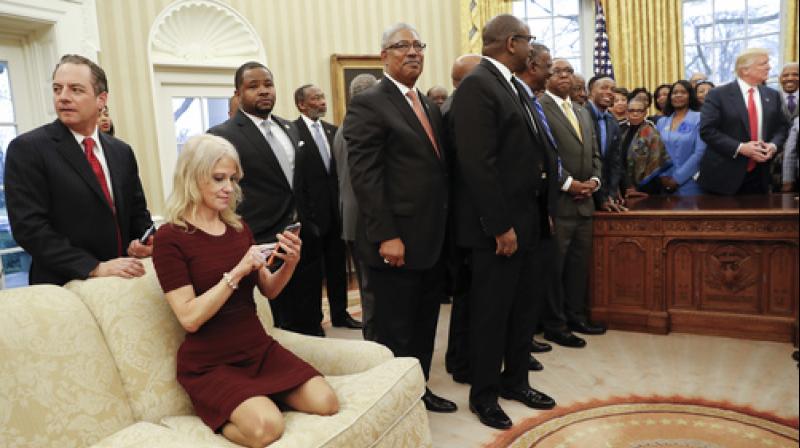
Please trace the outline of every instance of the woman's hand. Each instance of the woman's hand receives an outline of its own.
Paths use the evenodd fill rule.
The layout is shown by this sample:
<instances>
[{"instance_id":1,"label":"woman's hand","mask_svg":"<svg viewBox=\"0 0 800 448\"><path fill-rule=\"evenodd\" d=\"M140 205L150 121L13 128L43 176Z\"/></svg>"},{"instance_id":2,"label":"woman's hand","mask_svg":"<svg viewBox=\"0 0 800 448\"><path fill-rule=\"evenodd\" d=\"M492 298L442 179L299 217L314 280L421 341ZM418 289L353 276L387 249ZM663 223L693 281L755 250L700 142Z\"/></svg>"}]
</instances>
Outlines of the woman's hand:
<instances>
[{"instance_id":1,"label":"woman's hand","mask_svg":"<svg viewBox=\"0 0 800 448\"><path fill-rule=\"evenodd\" d=\"M238 279L246 276L252 272L266 265L266 258L265 251L268 245L264 244L262 245L251 245L240 261L231 271L231 275Z\"/></svg>"},{"instance_id":2,"label":"woman's hand","mask_svg":"<svg viewBox=\"0 0 800 448\"><path fill-rule=\"evenodd\" d=\"M670 176L663 176L659 178L659 179L666 193L674 193L679 187L678 183Z\"/></svg>"},{"instance_id":3,"label":"woman's hand","mask_svg":"<svg viewBox=\"0 0 800 448\"><path fill-rule=\"evenodd\" d=\"M290 231L285 231L281 234L277 234L278 244L275 249L275 256L283 260L285 264L287 264L293 268L296 266L300 259L302 242L298 235Z\"/></svg>"}]
</instances>

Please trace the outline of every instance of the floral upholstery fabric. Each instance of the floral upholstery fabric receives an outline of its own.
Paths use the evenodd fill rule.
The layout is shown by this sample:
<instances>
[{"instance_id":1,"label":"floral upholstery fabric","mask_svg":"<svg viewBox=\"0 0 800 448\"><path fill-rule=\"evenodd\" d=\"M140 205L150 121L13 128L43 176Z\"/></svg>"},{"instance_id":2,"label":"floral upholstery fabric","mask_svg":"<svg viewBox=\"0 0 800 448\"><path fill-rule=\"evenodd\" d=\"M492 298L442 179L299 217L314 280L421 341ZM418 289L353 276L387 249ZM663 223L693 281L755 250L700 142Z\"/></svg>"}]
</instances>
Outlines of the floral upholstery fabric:
<instances>
[{"instance_id":1,"label":"floral upholstery fabric","mask_svg":"<svg viewBox=\"0 0 800 448\"><path fill-rule=\"evenodd\" d=\"M427 448L432 447L432 439L429 426L427 411L421 400L412 408L409 413L392 428L381 436L371 447L376 448L389 448L404 447Z\"/></svg>"},{"instance_id":2,"label":"floral upholstery fabric","mask_svg":"<svg viewBox=\"0 0 800 448\"><path fill-rule=\"evenodd\" d=\"M176 380L176 358L178 348L184 338L185 333L164 297L155 275L150 259L145 259L146 275L137 279L101 278L70 282L65 287L78 295L95 317L115 361L132 409L135 419L156 423L162 418L169 415L186 415L194 413L188 396Z\"/></svg>"},{"instance_id":3,"label":"floral upholstery fabric","mask_svg":"<svg viewBox=\"0 0 800 448\"><path fill-rule=\"evenodd\" d=\"M340 411L335 415L326 417L294 412L285 412L285 431L281 439L272 444L269 448L310 448L317 447L336 448L368 447L380 440L387 440L379 446L410 447L430 446L430 432L426 413L417 416L424 388L424 379L418 361L412 358L396 358L364 372L343 376L330 376L326 378L334 389L340 402ZM179 432L209 443L216 443L221 447L236 446L215 434L198 417L168 417L162 420L163 424ZM409 425L401 422L410 415L414 421ZM386 435L396 430L409 434ZM409 444L390 445L396 441Z\"/></svg>"},{"instance_id":4,"label":"floral upholstery fabric","mask_svg":"<svg viewBox=\"0 0 800 448\"><path fill-rule=\"evenodd\" d=\"M87 446L134 423L133 417L113 359L92 316L78 297L66 290L55 286L43 285L0 292L0 446L4 448L24 447Z\"/></svg>"},{"instance_id":5,"label":"floral upholstery fabric","mask_svg":"<svg viewBox=\"0 0 800 448\"><path fill-rule=\"evenodd\" d=\"M212 448L218 446L194 439L188 435L182 434L162 426L147 422L139 422L124 429L102 440L96 444L91 446L91 448L184 448L188 447L197 448ZM238 448L242 448L237 445L232 445Z\"/></svg>"}]
</instances>

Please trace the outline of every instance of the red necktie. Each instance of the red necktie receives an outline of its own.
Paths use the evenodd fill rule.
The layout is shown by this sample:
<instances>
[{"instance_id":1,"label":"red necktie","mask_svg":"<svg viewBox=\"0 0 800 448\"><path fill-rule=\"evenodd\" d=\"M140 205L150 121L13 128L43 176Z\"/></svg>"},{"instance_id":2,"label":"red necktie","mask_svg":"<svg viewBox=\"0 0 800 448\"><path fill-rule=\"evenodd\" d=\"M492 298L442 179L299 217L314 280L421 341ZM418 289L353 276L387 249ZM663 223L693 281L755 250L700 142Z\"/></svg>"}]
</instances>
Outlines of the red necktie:
<instances>
[{"instance_id":1,"label":"red necktie","mask_svg":"<svg viewBox=\"0 0 800 448\"><path fill-rule=\"evenodd\" d=\"M440 157L439 151L432 129L431 125L424 111L420 101L415 91L410 89L406 94L412 101L414 111L427 134L434 148L437 158Z\"/></svg>"},{"instance_id":2,"label":"red necktie","mask_svg":"<svg viewBox=\"0 0 800 448\"><path fill-rule=\"evenodd\" d=\"M750 134L751 141L758 141L758 119L756 107L754 99L754 88L751 87L748 91L748 101L747 105L749 122ZM756 166L756 161L752 159L748 159L747 172L750 172L754 170Z\"/></svg>"},{"instance_id":3,"label":"red necktie","mask_svg":"<svg viewBox=\"0 0 800 448\"><path fill-rule=\"evenodd\" d=\"M95 144L94 138L86 137L83 142L87 159L97 179L114 216L114 221L118 245L118 255L122 255L121 239L121 235L116 216L116 211L114 205L102 167L98 159L93 151Z\"/></svg>"}]
</instances>

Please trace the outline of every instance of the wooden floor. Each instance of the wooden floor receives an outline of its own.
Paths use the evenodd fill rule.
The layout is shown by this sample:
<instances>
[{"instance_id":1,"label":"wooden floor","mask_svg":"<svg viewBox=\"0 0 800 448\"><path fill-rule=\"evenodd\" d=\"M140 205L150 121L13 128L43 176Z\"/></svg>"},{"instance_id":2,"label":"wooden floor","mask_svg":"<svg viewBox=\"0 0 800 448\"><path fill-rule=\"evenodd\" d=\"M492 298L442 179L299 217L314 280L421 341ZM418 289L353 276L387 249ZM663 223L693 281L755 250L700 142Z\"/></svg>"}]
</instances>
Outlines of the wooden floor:
<instances>
[{"instance_id":1,"label":"wooden floor","mask_svg":"<svg viewBox=\"0 0 800 448\"><path fill-rule=\"evenodd\" d=\"M788 343L761 342L675 333L665 336L615 331L602 336L587 337L588 345L585 349L554 348L552 352L536 356L545 366L545 371L529 374L532 386L553 396L560 405L569 405L590 400L632 395L680 395L686 398L702 398L753 407L757 410L771 412L783 417L797 417L799 404L798 368L790 356L794 348ZM450 305L444 305L441 310L429 387L435 392L456 402L460 410L454 414L428 414L435 448L460 448L479 447L492 440L497 431L482 425L468 409L468 386L455 383L445 371L444 365L450 309ZM501 399L500 403L515 423L529 417L541 414L520 404ZM326 327L328 337L361 339L360 331Z\"/></svg>"}]
</instances>

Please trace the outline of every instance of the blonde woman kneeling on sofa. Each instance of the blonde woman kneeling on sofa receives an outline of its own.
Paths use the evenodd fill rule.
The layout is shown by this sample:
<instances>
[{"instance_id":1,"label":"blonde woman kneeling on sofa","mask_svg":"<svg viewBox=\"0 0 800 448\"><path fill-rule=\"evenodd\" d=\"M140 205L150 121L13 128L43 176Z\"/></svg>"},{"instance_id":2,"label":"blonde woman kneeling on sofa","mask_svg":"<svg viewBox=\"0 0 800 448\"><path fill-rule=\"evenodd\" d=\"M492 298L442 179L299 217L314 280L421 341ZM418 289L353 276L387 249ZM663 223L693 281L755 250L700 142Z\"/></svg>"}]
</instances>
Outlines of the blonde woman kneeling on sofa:
<instances>
[{"instance_id":1,"label":"blonde woman kneeling on sofa","mask_svg":"<svg viewBox=\"0 0 800 448\"><path fill-rule=\"evenodd\" d=\"M154 242L153 261L160 284L172 309L187 333L177 355L177 380L188 393L198 416L210 427L232 441L250 447L263 447L280 438L284 425L277 401L298 411L322 415L338 413L338 400L333 390L319 372L279 344L266 333L257 316L252 290L256 284L265 297L275 297L290 279L299 259L301 244L300 238L288 231L278 235L278 244L282 249L274 254L285 263L272 274L266 267L268 246L255 244L250 229L234 211L242 198L238 182L243 175L237 151L225 139L211 135L200 135L187 141L178 159L173 190L167 204L167 223L158 230Z\"/></svg>"}]
</instances>

